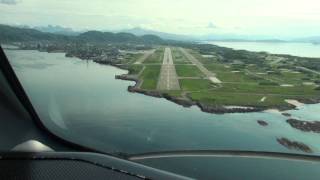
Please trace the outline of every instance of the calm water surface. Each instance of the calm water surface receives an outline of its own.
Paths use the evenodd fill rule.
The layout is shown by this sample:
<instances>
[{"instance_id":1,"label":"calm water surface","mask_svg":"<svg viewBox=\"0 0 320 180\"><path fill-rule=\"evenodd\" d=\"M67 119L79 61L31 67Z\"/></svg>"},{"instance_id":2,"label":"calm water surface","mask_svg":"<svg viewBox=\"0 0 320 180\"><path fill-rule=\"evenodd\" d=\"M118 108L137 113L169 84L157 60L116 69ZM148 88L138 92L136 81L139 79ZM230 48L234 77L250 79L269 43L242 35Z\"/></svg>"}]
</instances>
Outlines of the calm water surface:
<instances>
[{"instance_id":1,"label":"calm water surface","mask_svg":"<svg viewBox=\"0 0 320 180\"><path fill-rule=\"evenodd\" d=\"M276 139L283 137L293 140L302 142L310 146L316 153L320 153L320 134L302 132L292 128L285 122L286 118L280 114L263 112L255 113L215 115L201 112L198 107L185 108L163 99L145 96L140 94L127 92L127 87L134 83L115 79L115 76L127 72L111 66L100 65L90 61L85 61L74 58L67 58L61 53L48 53L33 51L5 50L17 74L42 120L52 131L69 140L100 150L108 152L140 153L154 151L177 150L235 149L244 150L273 151L300 153L299 151L289 150L277 143ZM320 120L319 114L320 110L320 105L308 105L299 110L289 111L296 117L301 117L306 120ZM260 119L268 122L270 126L262 127L256 123Z\"/></svg>"},{"instance_id":2,"label":"calm water surface","mask_svg":"<svg viewBox=\"0 0 320 180\"><path fill-rule=\"evenodd\" d=\"M251 42L218 42L214 41L216 42L208 42L208 43L231 48L238 50L246 50L260 52L258 51L263 51L271 53L280 54L287 54L305 57L319 57L320 59L320 44L316 45L311 43L275 43L269 42L271 43Z\"/></svg>"}]
</instances>

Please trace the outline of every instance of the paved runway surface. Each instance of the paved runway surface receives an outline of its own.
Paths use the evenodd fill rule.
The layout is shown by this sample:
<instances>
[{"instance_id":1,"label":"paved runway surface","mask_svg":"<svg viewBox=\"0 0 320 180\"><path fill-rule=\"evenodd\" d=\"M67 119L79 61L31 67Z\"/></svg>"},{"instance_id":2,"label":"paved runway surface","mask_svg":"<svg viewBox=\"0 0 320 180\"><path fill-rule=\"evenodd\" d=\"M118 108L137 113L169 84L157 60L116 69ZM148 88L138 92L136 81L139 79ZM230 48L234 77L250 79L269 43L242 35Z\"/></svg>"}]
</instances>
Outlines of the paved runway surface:
<instances>
[{"instance_id":1,"label":"paved runway surface","mask_svg":"<svg viewBox=\"0 0 320 180\"><path fill-rule=\"evenodd\" d=\"M180 90L180 87L178 78L176 72L175 66L173 63L172 55L171 53L171 49L169 48L165 48L163 61L159 78L157 86L158 91L159 90Z\"/></svg>"},{"instance_id":2,"label":"paved runway surface","mask_svg":"<svg viewBox=\"0 0 320 180\"><path fill-rule=\"evenodd\" d=\"M154 50L149 50L151 51L146 51L143 56L138 59L134 64L141 64L151 55L156 51Z\"/></svg>"},{"instance_id":3,"label":"paved runway surface","mask_svg":"<svg viewBox=\"0 0 320 180\"><path fill-rule=\"evenodd\" d=\"M208 79L214 83L221 83L221 81L217 78L215 74L211 72L206 68L204 67L202 63L193 56L188 52L184 49L183 48L179 48L182 53L195 65L196 65L201 72L206 75Z\"/></svg>"}]
</instances>

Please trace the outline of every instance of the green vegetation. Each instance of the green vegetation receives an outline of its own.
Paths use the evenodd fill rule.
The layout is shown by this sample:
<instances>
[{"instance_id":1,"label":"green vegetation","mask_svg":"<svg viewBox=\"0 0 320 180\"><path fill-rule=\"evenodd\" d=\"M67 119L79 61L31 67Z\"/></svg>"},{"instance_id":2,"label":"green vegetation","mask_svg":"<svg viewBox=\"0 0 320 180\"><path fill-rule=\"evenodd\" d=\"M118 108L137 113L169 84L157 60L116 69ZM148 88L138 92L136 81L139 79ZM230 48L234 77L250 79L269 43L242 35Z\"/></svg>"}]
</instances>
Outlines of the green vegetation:
<instances>
[{"instance_id":1,"label":"green vegetation","mask_svg":"<svg viewBox=\"0 0 320 180\"><path fill-rule=\"evenodd\" d=\"M253 84L233 83L224 83L221 88L212 91L226 92L237 93L257 94L261 95L265 94L266 95L271 94L289 96L287 95L296 96L294 95L301 96L305 96L320 95L320 93L316 91L315 91L313 86L305 86L301 85L301 86L288 87L274 86L265 85Z\"/></svg>"},{"instance_id":2,"label":"green vegetation","mask_svg":"<svg viewBox=\"0 0 320 180\"><path fill-rule=\"evenodd\" d=\"M251 76L243 72L233 72L228 71L224 72L216 72L217 77L223 82L234 82L241 83L239 82L246 83L257 83L257 78L253 76Z\"/></svg>"},{"instance_id":3,"label":"green vegetation","mask_svg":"<svg viewBox=\"0 0 320 180\"><path fill-rule=\"evenodd\" d=\"M180 82L181 89L185 91L193 91L206 90L211 89L216 87L215 84L211 83L211 81L204 79L182 79L178 82Z\"/></svg>"},{"instance_id":4,"label":"green vegetation","mask_svg":"<svg viewBox=\"0 0 320 180\"><path fill-rule=\"evenodd\" d=\"M145 68L140 77L143 81L143 82L140 88L150 90L156 89L161 66L159 65L147 65L149 66L145 66Z\"/></svg>"},{"instance_id":5,"label":"green vegetation","mask_svg":"<svg viewBox=\"0 0 320 180\"><path fill-rule=\"evenodd\" d=\"M144 61L144 64L162 64L164 53L164 49L165 48L161 47L159 48L150 56Z\"/></svg>"},{"instance_id":6,"label":"green vegetation","mask_svg":"<svg viewBox=\"0 0 320 180\"><path fill-rule=\"evenodd\" d=\"M279 86L279 84L275 82L266 81L263 81L259 82L259 85L264 86Z\"/></svg>"},{"instance_id":7,"label":"green vegetation","mask_svg":"<svg viewBox=\"0 0 320 180\"><path fill-rule=\"evenodd\" d=\"M217 78L221 80L222 84L217 85L212 83L208 80L204 79L180 79L180 84L183 92L187 93L188 97L195 101L201 102L210 105L217 106L226 105L249 106L268 108L273 107L288 108L292 106L285 102L285 99L295 99L299 100L310 99L319 99L320 95L319 88L311 84L319 82L319 76L309 72L298 72L295 68L295 64L291 62L286 64L287 69L283 69L283 64L281 61L269 60L262 60L265 55L260 53L253 53L245 51L237 51L236 55L231 55L231 50L226 50L230 59L226 59L222 54L218 55L225 48L214 48L209 52L203 52L197 48L188 51L194 56L201 61L208 70L216 74ZM177 74L183 78L187 73L189 77L200 77L196 70L187 68L185 65L176 65ZM200 51L207 55L213 54L213 57L201 57ZM255 61L254 57L259 59ZM244 53L240 56L238 54Z\"/></svg>"},{"instance_id":8,"label":"green vegetation","mask_svg":"<svg viewBox=\"0 0 320 180\"><path fill-rule=\"evenodd\" d=\"M128 69L129 73L130 74L139 74L143 68L143 66L141 65L131 65L131 67L130 65Z\"/></svg>"},{"instance_id":9,"label":"green vegetation","mask_svg":"<svg viewBox=\"0 0 320 180\"><path fill-rule=\"evenodd\" d=\"M2 41L2 43L19 42L43 41L47 41L63 43L69 42L84 43L126 43L149 44L161 44L167 42L158 37L153 35L137 36L133 34L127 33L117 33L94 31L90 31L82 33L76 36L59 35L59 34L41 32L37 30L28 28L21 28L4 25L0 25L0 38Z\"/></svg>"},{"instance_id":10,"label":"green vegetation","mask_svg":"<svg viewBox=\"0 0 320 180\"><path fill-rule=\"evenodd\" d=\"M178 48L171 48L172 52L172 56L173 58L174 64L190 64L192 63L185 58L185 57Z\"/></svg>"},{"instance_id":11,"label":"green vegetation","mask_svg":"<svg viewBox=\"0 0 320 180\"><path fill-rule=\"evenodd\" d=\"M74 38L68 36L41 32L37 30L33 29L25 28L20 28L4 25L0 25L0 38L3 44L4 43L17 42L22 41L26 42L31 41L55 41L64 42L72 40Z\"/></svg>"},{"instance_id":12,"label":"green vegetation","mask_svg":"<svg viewBox=\"0 0 320 180\"><path fill-rule=\"evenodd\" d=\"M230 71L230 67L227 65L213 61L214 62L208 63L210 64L205 64L205 67L209 70L213 72L223 72Z\"/></svg>"},{"instance_id":13,"label":"green vegetation","mask_svg":"<svg viewBox=\"0 0 320 180\"><path fill-rule=\"evenodd\" d=\"M141 58L143 56L142 52L141 54L131 54L130 53L126 54L123 58L124 59L119 62L122 64L131 64L135 63L137 59Z\"/></svg>"},{"instance_id":14,"label":"green vegetation","mask_svg":"<svg viewBox=\"0 0 320 180\"><path fill-rule=\"evenodd\" d=\"M169 95L173 97L181 97L182 96L182 92L184 91L178 90L172 90L170 91L163 91L163 93L167 93Z\"/></svg>"},{"instance_id":15,"label":"green vegetation","mask_svg":"<svg viewBox=\"0 0 320 180\"><path fill-rule=\"evenodd\" d=\"M307 100L315 99L319 99L320 95L319 87L311 83L319 83L319 75L308 72L299 72L295 69L294 64L287 63L285 68L283 68L283 63L272 59L261 61L263 54L238 51L236 53L244 53L240 59L234 60L230 59L226 61L223 55L216 55L220 52L205 53L215 55L202 57L198 49L187 50L196 58L210 71L216 74L216 77L223 82L220 84L213 83L201 72L197 66L189 64L190 62L180 51L178 48L174 48L173 53L175 66L178 77L181 90L177 91L164 91L169 95L175 97L183 97L212 106L222 106L226 105L245 106L249 106L265 108L288 108L293 107L284 100L288 99ZM156 84L160 69L160 64L154 74L148 71L154 71L149 67L147 71L143 73L145 77L142 78L144 82L142 86L143 89L156 89ZM147 61L152 62L157 62L154 57L159 57L160 52L163 53L163 49L159 49L157 55ZM229 50L228 58L234 57ZM256 61L253 57L260 58Z\"/></svg>"},{"instance_id":16,"label":"green vegetation","mask_svg":"<svg viewBox=\"0 0 320 180\"><path fill-rule=\"evenodd\" d=\"M261 95L243 94L240 95L238 94L219 92L203 91L205 92L198 92L190 93L190 97L194 100L208 104L215 105L229 105L244 106L265 107L289 107L289 105L284 101L286 97L276 96L265 96ZM261 102L261 98L265 97L265 101Z\"/></svg>"},{"instance_id":17,"label":"green vegetation","mask_svg":"<svg viewBox=\"0 0 320 180\"><path fill-rule=\"evenodd\" d=\"M195 66L193 65L175 65L176 71L178 76L181 77L204 77L203 73Z\"/></svg>"}]
</instances>

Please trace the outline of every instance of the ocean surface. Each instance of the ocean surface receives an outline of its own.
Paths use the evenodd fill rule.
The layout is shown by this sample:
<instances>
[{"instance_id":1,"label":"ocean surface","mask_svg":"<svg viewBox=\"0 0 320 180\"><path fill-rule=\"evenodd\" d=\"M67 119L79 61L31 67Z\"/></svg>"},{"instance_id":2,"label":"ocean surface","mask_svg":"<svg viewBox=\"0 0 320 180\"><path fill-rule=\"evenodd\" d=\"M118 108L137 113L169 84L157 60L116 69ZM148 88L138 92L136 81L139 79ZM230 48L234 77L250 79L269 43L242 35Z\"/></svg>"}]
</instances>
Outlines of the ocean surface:
<instances>
[{"instance_id":1,"label":"ocean surface","mask_svg":"<svg viewBox=\"0 0 320 180\"><path fill-rule=\"evenodd\" d=\"M224 42L215 41L211 42L207 42L207 43L232 48L238 50L245 50L254 51L258 52L263 51L276 54L288 54L297 56L308 57L316 57L320 58L320 44L304 43L284 43L260 42Z\"/></svg>"},{"instance_id":2,"label":"ocean surface","mask_svg":"<svg viewBox=\"0 0 320 180\"><path fill-rule=\"evenodd\" d=\"M287 117L275 112L244 113L226 114L220 115L201 112L198 107L185 108L167 100L128 92L126 88L134 82L115 80L115 75L123 74L128 72L111 66L103 65L75 58L66 58L63 53L50 53L26 50L5 50L10 61L42 121L52 132L70 141L93 148L110 153L125 153L129 154L177 150L199 150L222 149L288 152L293 153L304 153L296 150L288 149L277 142L277 138L287 138L293 141L298 141L307 144L316 154L320 154L320 134L304 132L293 128L286 123ZM320 120L320 105L306 105L297 110L289 111L293 116L305 120ZM308 46L303 45L299 48L294 43L292 49L299 49L299 54L303 55L302 51L306 51L306 55L320 55L320 46L312 49L318 52L310 53ZM257 120L265 120L269 125L265 127L258 125ZM233 48L246 48L236 44ZM288 51L278 51L280 53L291 53ZM266 51L271 51L272 47L268 47ZM261 48L267 46L263 44ZM257 46L256 50L260 50Z\"/></svg>"}]
</instances>

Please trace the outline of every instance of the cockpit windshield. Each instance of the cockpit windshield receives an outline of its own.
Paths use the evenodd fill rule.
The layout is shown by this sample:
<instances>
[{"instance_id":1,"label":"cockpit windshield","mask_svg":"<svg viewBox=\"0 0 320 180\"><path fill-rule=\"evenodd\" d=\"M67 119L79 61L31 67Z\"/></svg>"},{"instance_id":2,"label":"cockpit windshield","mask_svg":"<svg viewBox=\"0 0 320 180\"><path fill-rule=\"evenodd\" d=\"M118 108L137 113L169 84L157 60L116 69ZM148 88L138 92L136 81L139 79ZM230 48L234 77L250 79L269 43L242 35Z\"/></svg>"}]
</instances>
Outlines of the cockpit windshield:
<instances>
[{"instance_id":1,"label":"cockpit windshield","mask_svg":"<svg viewBox=\"0 0 320 180\"><path fill-rule=\"evenodd\" d=\"M320 149L320 36L320 4L315 0L300 0L296 1L280 0L223 0L181 0L177 1L161 0L90 0L68 0L64 1L50 0L0 0L0 39L1 45L43 124L56 135L74 143L114 155L129 155L154 152L215 150L236 150L320 155Z\"/></svg>"}]
</instances>

